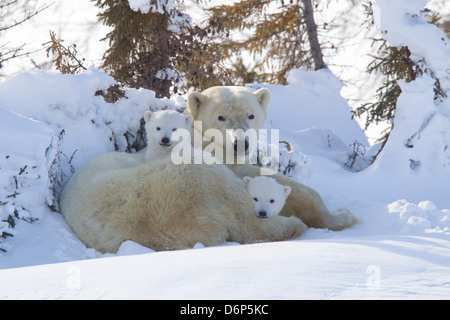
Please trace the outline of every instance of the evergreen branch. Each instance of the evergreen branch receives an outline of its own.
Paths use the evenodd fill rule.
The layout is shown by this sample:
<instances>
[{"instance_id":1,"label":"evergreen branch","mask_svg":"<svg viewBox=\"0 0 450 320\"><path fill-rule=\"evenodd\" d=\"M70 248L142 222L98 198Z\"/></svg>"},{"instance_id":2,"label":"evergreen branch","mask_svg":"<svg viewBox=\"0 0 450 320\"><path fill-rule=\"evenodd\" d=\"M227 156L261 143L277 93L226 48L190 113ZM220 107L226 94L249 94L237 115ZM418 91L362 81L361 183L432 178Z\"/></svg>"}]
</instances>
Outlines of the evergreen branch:
<instances>
[{"instance_id":1,"label":"evergreen branch","mask_svg":"<svg viewBox=\"0 0 450 320\"><path fill-rule=\"evenodd\" d=\"M77 73L80 69L87 70L82 64L85 59L81 57L79 59L77 50L75 44L66 47L61 43L65 40L60 40L56 39L56 35L54 31L50 31L50 38L51 40L43 44L43 46L48 46L46 50L47 54L47 57L49 57L51 53L57 56L54 61L57 70L59 70L64 74L73 74Z\"/></svg>"}]
</instances>

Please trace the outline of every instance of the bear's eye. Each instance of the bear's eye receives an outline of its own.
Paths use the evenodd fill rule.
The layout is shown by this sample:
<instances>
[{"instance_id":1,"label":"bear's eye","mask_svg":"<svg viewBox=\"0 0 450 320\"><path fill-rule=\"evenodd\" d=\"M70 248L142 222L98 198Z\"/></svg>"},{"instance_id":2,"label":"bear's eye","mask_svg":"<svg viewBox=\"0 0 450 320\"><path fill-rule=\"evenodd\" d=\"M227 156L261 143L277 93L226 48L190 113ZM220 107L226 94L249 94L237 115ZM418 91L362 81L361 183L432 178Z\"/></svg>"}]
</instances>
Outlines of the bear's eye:
<instances>
[{"instance_id":1,"label":"bear's eye","mask_svg":"<svg viewBox=\"0 0 450 320\"><path fill-rule=\"evenodd\" d=\"M218 119L220 121L225 121L225 117L221 116L219 116Z\"/></svg>"},{"instance_id":2,"label":"bear's eye","mask_svg":"<svg viewBox=\"0 0 450 320\"><path fill-rule=\"evenodd\" d=\"M256 203L258 200L256 197L252 199L255 201Z\"/></svg>"},{"instance_id":3,"label":"bear's eye","mask_svg":"<svg viewBox=\"0 0 450 320\"><path fill-rule=\"evenodd\" d=\"M177 130L177 128L173 128L172 130L173 132Z\"/></svg>"},{"instance_id":4,"label":"bear's eye","mask_svg":"<svg viewBox=\"0 0 450 320\"><path fill-rule=\"evenodd\" d=\"M156 130L159 131L162 129L159 127L157 127Z\"/></svg>"},{"instance_id":5,"label":"bear's eye","mask_svg":"<svg viewBox=\"0 0 450 320\"><path fill-rule=\"evenodd\" d=\"M256 117L252 114L248 116L248 119L252 120L253 119Z\"/></svg>"},{"instance_id":6,"label":"bear's eye","mask_svg":"<svg viewBox=\"0 0 450 320\"><path fill-rule=\"evenodd\" d=\"M272 199L271 198L270 203L274 203L274 199Z\"/></svg>"}]
</instances>

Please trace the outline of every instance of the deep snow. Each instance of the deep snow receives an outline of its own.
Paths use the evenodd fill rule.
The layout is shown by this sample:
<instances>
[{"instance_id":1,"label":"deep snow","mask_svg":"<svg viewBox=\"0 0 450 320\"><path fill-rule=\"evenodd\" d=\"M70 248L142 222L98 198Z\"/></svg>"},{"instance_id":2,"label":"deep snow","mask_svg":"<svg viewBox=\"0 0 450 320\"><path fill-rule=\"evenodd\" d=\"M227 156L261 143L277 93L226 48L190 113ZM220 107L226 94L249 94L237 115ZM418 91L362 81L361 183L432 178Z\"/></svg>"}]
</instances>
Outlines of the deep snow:
<instances>
[{"instance_id":1,"label":"deep snow","mask_svg":"<svg viewBox=\"0 0 450 320\"><path fill-rule=\"evenodd\" d=\"M56 72L38 71L20 74L0 85L0 231L13 235L0 240L0 247L8 251L0 254L0 299L268 299L360 299L371 298L394 299L450 299L450 199L448 189L450 182L449 131L450 103L433 100L431 78L426 74L413 83L401 83L402 90L391 138L375 162L367 168L368 161L379 146L370 147L364 134L351 116L350 107L340 94L342 83L329 71L308 72L298 70L291 73L288 86L254 84L248 87L254 90L265 85L271 90L272 96L265 128L280 128L280 139L288 141L295 149L291 154L283 150L282 162L296 162L292 177L319 190L330 210L346 207L358 218L358 224L341 232L311 229L298 239L285 242L244 245L229 243L207 249L198 243L193 249L168 252L156 252L129 241L124 243L117 254L101 254L83 245L58 213L55 200L60 190L54 179L63 183L88 159L102 152L127 149L127 141L139 128L139 121L146 109L183 109L183 98L157 99L149 90L126 90L126 97L113 104L106 103L101 96L94 95L97 90L104 90L114 83L114 79L92 68L80 75L62 75ZM408 26L429 28L418 17L385 25L409 33ZM408 14L420 14L424 0L399 0L398 10L410 10ZM450 56L448 46L436 46L433 55ZM389 8L385 1L375 1L382 17ZM438 64L432 64L436 74L448 77ZM418 58L432 49L422 49L415 53ZM356 147L360 155L354 162L351 156ZM403 36L399 33L387 40L394 42ZM414 44L420 46L419 37Z\"/></svg>"},{"instance_id":2,"label":"deep snow","mask_svg":"<svg viewBox=\"0 0 450 320\"><path fill-rule=\"evenodd\" d=\"M412 299L449 298L450 276L448 269L449 250L448 241L430 236L392 236L337 237L317 239L307 239L285 242L250 245L223 246L212 248L194 249L171 252L163 252L71 262L16 269L1 270L0 298L25 299L222 299L362 299L370 298L391 299Z\"/></svg>"}]
</instances>

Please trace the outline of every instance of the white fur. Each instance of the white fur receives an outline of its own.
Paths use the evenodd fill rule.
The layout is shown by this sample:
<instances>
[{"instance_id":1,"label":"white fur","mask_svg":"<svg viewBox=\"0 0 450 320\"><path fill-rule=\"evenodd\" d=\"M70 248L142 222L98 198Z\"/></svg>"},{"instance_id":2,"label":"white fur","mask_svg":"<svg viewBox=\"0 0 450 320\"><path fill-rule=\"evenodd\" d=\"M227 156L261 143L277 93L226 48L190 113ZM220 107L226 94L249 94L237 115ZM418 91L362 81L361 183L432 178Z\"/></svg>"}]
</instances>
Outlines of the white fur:
<instances>
[{"instance_id":1,"label":"white fur","mask_svg":"<svg viewBox=\"0 0 450 320\"><path fill-rule=\"evenodd\" d=\"M183 113L192 115L195 121L202 121L202 132L198 132L208 138L207 129L216 129L221 132L222 140L215 139L214 142L218 148L224 148L223 159L224 164L226 161L226 156L237 159L244 158L255 151L256 144L249 144L245 154L236 154L233 148L224 149L227 143L233 144L238 142L244 144L245 137L240 134L232 134L233 131L240 129L244 132L250 129L257 130L261 129L266 119L266 112L270 97L270 93L268 89L264 88L260 89L254 93L243 87L226 86L228 87L213 87L206 90L201 93L195 91L190 93L187 98L187 110ZM203 139L203 148L211 144L210 139Z\"/></svg>"},{"instance_id":2,"label":"white fur","mask_svg":"<svg viewBox=\"0 0 450 320\"><path fill-rule=\"evenodd\" d=\"M191 115L184 115L178 112L171 110L153 112L147 111L144 114L144 118L146 122L145 128L147 135L147 145L145 157L145 161L153 161L168 156L177 142L172 140L172 134L177 130L182 129L191 130L192 126L193 118Z\"/></svg>"},{"instance_id":3,"label":"white fur","mask_svg":"<svg viewBox=\"0 0 450 320\"><path fill-rule=\"evenodd\" d=\"M280 213L283 208L287 198L291 192L291 188L288 186L284 186L276 182L276 180L265 176L254 177L256 178L244 177L243 180L247 187L247 189L252 199L255 210L256 216L263 219L267 219Z\"/></svg>"}]
</instances>

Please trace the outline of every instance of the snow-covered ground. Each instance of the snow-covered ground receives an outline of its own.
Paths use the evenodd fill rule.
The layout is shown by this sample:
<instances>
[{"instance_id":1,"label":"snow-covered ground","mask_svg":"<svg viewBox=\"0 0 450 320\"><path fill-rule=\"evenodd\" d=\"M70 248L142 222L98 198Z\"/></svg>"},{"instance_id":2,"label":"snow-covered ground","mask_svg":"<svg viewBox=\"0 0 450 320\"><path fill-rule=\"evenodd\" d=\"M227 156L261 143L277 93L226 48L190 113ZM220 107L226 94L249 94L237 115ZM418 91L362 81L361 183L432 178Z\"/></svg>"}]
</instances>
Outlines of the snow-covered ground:
<instances>
[{"instance_id":1,"label":"snow-covered ground","mask_svg":"<svg viewBox=\"0 0 450 320\"><path fill-rule=\"evenodd\" d=\"M340 94L342 83L329 71L308 72L298 70L291 73L288 86L268 85L272 95L265 128L280 128L280 139L288 141L295 149L291 154L283 153L282 160L295 163L292 177L319 190L330 210L346 207L359 219L353 227L339 232L311 228L298 239L284 242L242 245L233 242L205 249L200 243L192 249L158 253L132 242L124 242L118 253L101 254L83 244L70 229L57 211L57 197L61 187L80 166L95 155L116 149L123 152L139 128L139 121L145 109L183 109L184 101L180 98L159 100L148 90L126 90L126 97L113 104L107 103L94 92L108 88L115 80L93 68L80 75L62 75L56 72L38 71L21 74L0 84L0 233L0 248L7 252L0 252L0 299L322 299L450 299L450 164L450 101L433 101L432 80L426 74L413 83L401 83L402 90L391 138L374 163L367 168L368 161L379 146L370 147L364 134L351 116L350 107ZM426 61L439 54L439 61L428 65L448 89L449 46L435 40L439 33L417 18L402 12L406 8L419 11L424 0L397 0L405 5L396 8L399 16L390 18L385 28L396 28L407 34L412 26L428 33L427 48L419 47L422 40L390 34L388 41L407 40L418 46L417 57L426 57ZM376 1L378 14L386 17L387 1ZM360 156L352 159L355 150ZM251 89L263 86L254 84Z\"/></svg>"},{"instance_id":2,"label":"snow-covered ground","mask_svg":"<svg viewBox=\"0 0 450 320\"><path fill-rule=\"evenodd\" d=\"M21 299L239 299L434 299L446 299L450 298L449 249L448 239L427 235L420 236L372 235L354 237L342 235L322 235L318 238L306 236L304 239L280 243L227 246L104 258L45 265L16 269L7 269L0 272L0 298Z\"/></svg>"}]
</instances>

